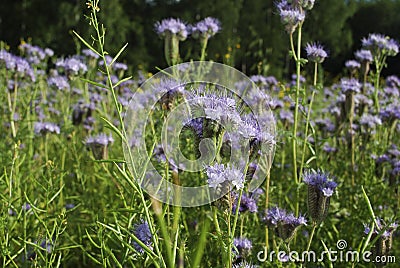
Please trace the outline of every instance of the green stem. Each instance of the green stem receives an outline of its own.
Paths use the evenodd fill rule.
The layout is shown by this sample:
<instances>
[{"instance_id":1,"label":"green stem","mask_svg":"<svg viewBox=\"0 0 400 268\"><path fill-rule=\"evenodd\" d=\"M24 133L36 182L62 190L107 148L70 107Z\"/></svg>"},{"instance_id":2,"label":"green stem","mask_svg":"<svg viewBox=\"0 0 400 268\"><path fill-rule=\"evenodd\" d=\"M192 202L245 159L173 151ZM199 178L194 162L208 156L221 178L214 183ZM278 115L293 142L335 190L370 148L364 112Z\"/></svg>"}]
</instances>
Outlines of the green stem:
<instances>
[{"instance_id":1,"label":"green stem","mask_svg":"<svg viewBox=\"0 0 400 268\"><path fill-rule=\"evenodd\" d=\"M315 89L317 81L318 65L318 63L315 63L314 74L313 89L309 106L307 114L305 130L305 134L302 152L301 164L299 172L301 173L299 174L303 174L304 163L305 159L305 154L307 142L308 135L308 131L310 119L311 112L314 99L315 95Z\"/></svg>"},{"instance_id":2,"label":"green stem","mask_svg":"<svg viewBox=\"0 0 400 268\"><path fill-rule=\"evenodd\" d=\"M297 164L297 136L298 116L299 104L300 82L300 78L301 64L300 60L301 54L301 37L302 23L301 25L300 23L298 32L297 49L296 68L296 86L295 101L294 122L292 137L292 143L293 165L293 177L296 183L298 183Z\"/></svg>"},{"instance_id":3,"label":"green stem","mask_svg":"<svg viewBox=\"0 0 400 268\"><path fill-rule=\"evenodd\" d=\"M206 36L203 41L202 39L202 47L201 52L200 61L204 61L205 60L206 52L207 45L208 41L208 39Z\"/></svg>"},{"instance_id":4,"label":"green stem","mask_svg":"<svg viewBox=\"0 0 400 268\"><path fill-rule=\"evenodd\" d=\"M308 241L307 247L305 252L309 252L313 238L317 225L314 221L313 223L313 227ZM301 268L303 267L303 264L301 264L300 267Z\"/></svg>"}]
</instances>

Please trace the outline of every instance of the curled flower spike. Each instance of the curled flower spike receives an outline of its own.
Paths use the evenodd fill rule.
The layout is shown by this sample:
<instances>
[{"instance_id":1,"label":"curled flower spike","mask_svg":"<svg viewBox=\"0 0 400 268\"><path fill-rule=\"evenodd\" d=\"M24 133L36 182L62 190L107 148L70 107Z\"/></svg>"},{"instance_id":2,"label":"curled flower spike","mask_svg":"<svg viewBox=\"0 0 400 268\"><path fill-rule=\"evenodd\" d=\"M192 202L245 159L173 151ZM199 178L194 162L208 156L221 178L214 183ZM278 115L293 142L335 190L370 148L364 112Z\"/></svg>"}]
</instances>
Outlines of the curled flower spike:
<instances>
[{"instance_id":1,"label":"curled flower spike","mask_svg":"<svg viewBox=\"0 0 400 268\"><path fill-rule=\"evenodd\" d=\"M232 250L234 254L237 259L244 259L250 254L252 247L252 241L244 237L237 237L236 239L235 237L233 243L234 247Z\"/></svg>"},{"instance_id":2,"label":"curled flower spike","mask_svg":"<svg viewBox=\"0 0 400 268\"><path fill-rule=\"evenodd\" d=\"M397 42L395 40L381 34L371 33L367 38L363 38L362 41L362 47L365 49L370 50L373 56L375 57L379 57L382 55L395 56L398 54L399 50L399 46Z\"/></svg>"},{"instance_id":3,"label":"curled flower spike","mask_svg":"<svg viewBox=\"0 0 400 268\"><path fill-rule=\"evenodd\" d=\"M187 38L188 34L188 30L186 24L182 22L182 21L178 19L171 18L169 19L165 19L155 24L155 29L158 35L165 40L164 43L164 48L166 60L169 65L174 65L178 63L179 59L179 41L183 41Z\"/></svg>"},{"instance_id":4,"label":"curled flower spike","mask_svg":"<svg viewBox=\"0 0 400 268\"><path fill-rule=\"evenodd\" d=\"M299 8L293 5L288 3L286 0L282 0L282 1L276 3L281 20L286 29L287 33L292 34L296 29L300 23L304 21L305 17L305 13Z\"/></svg>"},{"instance_id":5,"label":"curled flower spike","mask_svg":"<svg viewBox=\"0 0 400 268\"><path fill-rule=\"evenodd\" d=\"M219 20L215 18L209 17L208 17L203 20L199 22L192 26L191 25L190 31L193 38L204 38L208 39L213 36L221 30L221 24Z\"/></svg>"},{"instance_id":6,"label":"curled flower spike","mask_svg":"<svg viewBox=\"0 0 400 268\"><path fill-rule=\"evenodd\" d=\"M305 50L306 48L307 57L310 61L318 63L322 63L328 55L326 51L324 49L322 45L315 43L307 43Z\"/></svg>"},{"instance_id":7,"label":"curled flower spike","mask_svg":"<svg viewBox=\"0 0 400 268\"><path fill-rule=\"evenodd\" d=\"M170 19L165 19L160 22L155 23L155 28L158 35L162 38L168 37L166 36L170 34L172 35L176 35L180 41L184 41L187 37L188 36L188 32L186 24L184 23L179 19L169 18Z\"/></svg>"},{"instance_id":8,"label":"curled flower spike","mask_svg":"<svg viewBox=\"0 0 400 268\"><path fill-rule=\"evenodd\" d=\"M148 247L151 249L152 249L152 235L149 226L148 222L141 220L143 221L139 224L135 225L135 228L133 232L136 237ZM141 254L145 253L144 252L144 250L137 242L133 242L133 245L136 251L137 251Z\"/></svg>"},{"instance_id":9,"label":"curled flower spike","mask_svg":"<svg viewBox=\"0 0 400 268\"><path fill-rule=\"evenodd\" d=\"M89 148L90 148L96 160L102 159L106 159L107 157L107 149L108 145L113 143L115 141L114 140L111 135L107 136L106 134L102 133L96 136L91 136L87 137L85 141L85 145Z\"/></svg>"},{"instance_id":10,"label":"curled flower spike","mask_svg":"<svg viewBox=\"0 0 400 268\"><path fill-rule=\"evenodd\" d=\"M372 231L371 241L374 241L377 237L377 239L372 249L373 256L378 256L382 257L389 256L392 246L393 234L399 226L395 221L390 224L385 223L383 220L377 217L375 221L377 225L373 229L368 225L364 223L364 234L369 235ZM384 265L387 263L382 263L380 264Z\"/></svg>"},{"instance_id":11,"label":"curled flower spike","mask_svg":"<svg viewBox=\"0 0 400 268\"><path fill-rule=\"evenodd\" d=\"M268 226L274 228L276 235L284 240L289 241L294 235L297 229L302 225L307 225L307 221L303 216L295 217L293 213L288 213L283 209L276 207L267 210L265 215L262 219Z\"/></svg>"},{"instance_id":12,"label":"curled flower spike","mask_svg":"<svg viewBox=\"0 0 400 268\"><path fill-rule=\"evenodd\" d=\"M355 55L356 59L362 63L371 62L373 61L373 57L370 50L367 50L363 49L355 52Z\"/></svg>"},{"instance_id":13,"label":"curled flower spike","mask_svg":"<svg viewBox=\"0 0 400 268\"><path fill-rule=\"evenodd\" d=\"M226 182L230 184L238 189L242 189L244 186L244 177L241 171L239 170L235 167L216 163L218 164L212 165L214 166L209 166L206 168L206 172L208 177L208 181L209 187L214 188L216 188Z\"/></svg>"},{"instance_id":14,"label":"curled flower spike","mask_svg":"<svg viewBox=\"0 0 400 268\"><path fill-rule=\"evenodd\" d=\"M333 194L336 187L337 187L337 183L333 181L328 173L324 173L319 170L315 172L306 172L304 175L303 181L307 184L308 188L308 209L311 217L316 225L320 223L326 218L329 208L330 198Z\"/></svg>"}]
</instances>

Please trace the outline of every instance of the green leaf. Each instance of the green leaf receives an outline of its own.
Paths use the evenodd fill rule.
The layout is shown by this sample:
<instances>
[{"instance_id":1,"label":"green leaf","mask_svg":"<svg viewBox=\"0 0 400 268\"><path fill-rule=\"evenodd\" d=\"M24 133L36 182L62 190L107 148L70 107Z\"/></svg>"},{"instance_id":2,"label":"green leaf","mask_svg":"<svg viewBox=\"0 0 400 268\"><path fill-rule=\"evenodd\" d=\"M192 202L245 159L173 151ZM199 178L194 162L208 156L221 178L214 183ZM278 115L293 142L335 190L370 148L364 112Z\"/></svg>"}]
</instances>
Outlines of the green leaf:
<instances>
[{"instance_id":1,"label":"green leaf","mask_svg":"<svg viewBox=\"0 0 400 268\"><path fill-rule=\"evenodd\" d=\"M84 40L85 39L81 37L78 33L73 30L73 32L80 40L81 41L91 50L95 53L100 57L102 57L102 55L93 48L89 43Z\"/></svg>"},{"instance_id":2,"label":"green leaf","mask_svg":"<svg viewBox=\"0 0 400 268\"><path fill-rule=\"evenodd\" d=\"M82 78L79 79L81 80L88 83L93 85L96 86L101 87L99 88L109 89L109 87L103 84L98 83L88 79Z\"/></svg>"},{"instance_id":3,"label":"green leaf","mask_svg":"<svg viewBox=\"0 0 400 268\"><path fill-rule=\"evenodd\" d=\"M116 87L120 85L120 84L129 80L133 77L131 76L124 78L119 81L114 85L112 86L115 87Z\"/></svg>"},{"instance_id":4,"label":"green leaf","mask_svg":"<svg viewBox=\"0 0 400 268\"><path fill-rule=\"evenodd\" d=\"M117 54L113 59L111 63L110 62L109 66L113 66L111 65L117 60L120 55L125 49L128 45L128 43L126 43L120 50Z\"/></svg>"}]
</instances>

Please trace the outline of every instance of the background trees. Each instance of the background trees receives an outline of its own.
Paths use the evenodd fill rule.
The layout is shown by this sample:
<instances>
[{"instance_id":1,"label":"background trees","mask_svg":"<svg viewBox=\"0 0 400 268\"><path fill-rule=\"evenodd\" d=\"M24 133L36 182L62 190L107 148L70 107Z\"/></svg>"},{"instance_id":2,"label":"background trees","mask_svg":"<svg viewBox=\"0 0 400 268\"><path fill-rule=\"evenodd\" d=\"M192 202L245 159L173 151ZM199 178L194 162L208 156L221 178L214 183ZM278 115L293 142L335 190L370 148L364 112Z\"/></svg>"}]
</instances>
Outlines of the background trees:
<instances>
[{"instance_id":1,"label":"background trees","mask_svg":"<svg viewBox=\"0 0 400 268\"><path fill-rule=\"evenodd\" d=\"M190 24L208 16L216 17L222 21L223 30L209 44L208 59L229 63L250 74L259 73L287 77L292 73L286 51L288 39L276 13L274 1L256 0L247 1L241 0L198 1L184 0L108 0L102 4L102 20L107 27L107 46L111 52L116 52L126 41L130 44L123 58L134 69L142 68L155 72L155 66L164 67L162 44L153 30L155 22L166 17L179 17ZM393 0L358 1L354 0L325 0L317 1L304 26L305 32L305 41L320 41L329 51L330 56L324 65L329 77L333 78L342 71L344 61L353 57L353 52L360 47L360 39L371 32L383 33L400 40L400 2ZM85 2L78 0L61 0L57 1L37 0L5 0L0 2L0 39L10 45L11 49L16 50L21 39L30 40L34 44L54 49L57 54L71 54L80 49L71 32L73 29L90 36L89 29L84 21ZM199 53L199 46L195 40L190 39L182 43L182 58L186 59L189 53ZM399 56L390 60L386 74L399 72L400 68Z\"/></svg>"}]
</instances>

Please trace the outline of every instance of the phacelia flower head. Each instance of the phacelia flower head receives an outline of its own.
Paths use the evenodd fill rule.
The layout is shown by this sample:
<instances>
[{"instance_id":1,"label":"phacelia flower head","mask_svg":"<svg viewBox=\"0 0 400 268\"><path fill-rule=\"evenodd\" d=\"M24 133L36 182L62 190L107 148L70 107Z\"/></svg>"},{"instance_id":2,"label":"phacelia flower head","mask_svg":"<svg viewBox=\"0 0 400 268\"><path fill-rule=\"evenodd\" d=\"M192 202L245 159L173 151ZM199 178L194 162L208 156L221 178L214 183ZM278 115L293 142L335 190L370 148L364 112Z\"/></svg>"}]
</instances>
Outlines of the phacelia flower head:
<instances>
[{"instance_id":1,"label":"phacelia flower head","mask_svg":"<svg viewBox=\"0 0 400 268\"><path fill-rule=\"evenodd\" d=\"M248 239L244 237L237 237L236 239L235 237L233 243L234 247L232 250L235 257L235 258L239 259L243 259L247 257L249 255L252 248L252 242Z\"/></svg>"},{"instance_id":2,"label":"phacelia flower head","mask_svg":"<svg viewBox=\"0 0 400 268\"><path fill-rule=\"evenodd\" d=\"M191 35L195 38L203 38L208 39L213 36L221 30L221 24L219 20L215 18L209 17L208 17L201 21L190 27Z\"/></svg>"},{"instance_id":3,"label":"phacelia flower head","mask_svg":"<svg viewBox=\"0 0 400 268\"><path fill-rule=\"evenodd\" d=\"M149 226L148 222L142 220L142 222L141 223L134 226L134 230L133 232L136 237L144 244L149 248L152 249L152 235ZM142 254L144 253L144 250L137 242L133 242L133 247L134 245L135 250Z\"/></svg>"},{"instance_id":4,"label":"phacelia flower head","mask_svg":"<svg viewBox=\"0 0 400 268\"><path fill-rule=\"evenodd\" d=\"M50 133L60 134L60 130L59 126L53 123L47 122L35 122L34 125L34 133L37 135L41 135L45 134Z\"/></svg>"},{"instance_id":5,"label":"phacelia flower head","mask_svg":"<svg viewBox=\"0 0 400 268\"><path fill-rule=\"evenodd\" d=\"M236 268L258 268L259 266L251 264L251 263L244 261L241 262L236 264L232 264L234 265L231 267Z\"/></svg>"},{"instance_id":6,"label":"phacelia flower head","mask_svg":"<svg viewBox=\"0 0 400 268\"><path fill-rule=\"evenodd\" d=\"M395 56L399 52L399 48L398 44L395 40L391 39L388 37L381 34L380 34L373 33L369 34L367 38L363 38L362 41L362 47L371 51L372 54L375 58L375 56L379 57L381 55L386 54L390 56Z\"/></svg>"},{"instance_id":7,"label":"phacelia flower head","mask_svg":"<svg viewBox=\"0 0 400 268\"><path fill-rule=\"evenodd\" d=\"M303 180L308 187L308 208L310 215L315 223L319 223L323 221L326 217L329 209L330 199L334 192L337 186L337 183L333 181L330 175L321 171L321 170L314 171L316 172L310 171L306 172L303 176Z\"/></svg>"},{"instance_id":8,"label":"phacelia flower head","mask_svg":"<svg viewBox=\"0 0 400 268\"><path fill-rule=\"evenodd\" d=\"M371 62L373 61L373 57L371 52L370 50L362 49L355 52L355 57L358 61L363 62Z\"/></svg>"},{"instance_id":9,"label":"phacelia flower head","mask_svg":"<svg viewBox=\"0 0 400 268\"><path fill-rule=\"evenodd\" d=\"M155 23L155 29L157 33L161 38L165 38L168 35L173 35L177 36L180 41L182 41L186 39L188 35L188 32L186 24L179 19L172 18L166 19L165 19L160 22Z\"/></svg>"},{"instance_id":10,"label":"phacelia flower head","mask_svg":"<svg viewBox=\"0 0 400 268\"><path fill-rule=\"evenodd\" d=\"M216 188L224 183L226 183L230 184L238 189L242 189L244 186L244 176L240 170L233 166L221 164L214 164L216 165L206 167L206 173L208 177L208 181L209 187L214 188Z\"/></svg>"},{"instance_id":11,"label":"phacelia flower head","mask_svg":"<svg viewBox=\"0 0 400 268\"><path fill-rule=\"evenodd\" d=\"M339 86L341 89L342 93L344 93L344 94L352 92L353 93L359 93L361 89L361 85L359 81L357 79L353 78L342 78L340 82Z\"/></svg>"},{"instance_id":12,"label":"phacelia flower head","mask_svg":"<svg viewBox=\"0 0 400 268\"><path fill-rule=\"evenodd\" d=\"M347 62L346 60L345 67L351 70L355 70L360 68L361 66L361 65L358 61L354 60L348 60Z\"/></svg>"},{"instance_id":13,"label":"phacelia flower head","mask_svg":"<svg viewBox=\"0 0 400 268\"><path fill-rule=\"evenodd\" d=\"M307 43L305 50L306 48L307 57L310 61L318 63L322 63L328 55L326 51L324 49L322 45L315 43Z\"/></svg>"},{"instance_id":14,"label":"phacelia flower head","mask_svg":"<svg viewBox=\"0 0 400 268\"><path fill-rule=\"evenodd\" d=\"M0 66L4 65L7 70L14 72L22 78L28 77L31 81L35 82L36 80L33 69L27 60L23 58L14 55L10 53L3 49L1 50L0 51Z\"/></svg>"},{"instance_id":15,"label":"phacelia flower head","mask_svg":"<svg viewBox=\"0 0 400 268\"><path fill-rule=\"evenodd\" d=\"M253 196L246 194L248 193L243 193L241 197L239 208L239 213L248 211L252 213L253 213L257 212L258 208L257 205L257 201ZM235 200L232 206L233 213L236 213L236 210L238 206L238 200L239 196L238 194L234 194L234 200Z\"/></svg>"},{"instance_id":16,"label":"phacelia flower head","mask_svg":"<svg viewBox=\"0 0 400 268\"><path fill-rule=\"evenodd\" d=\"M265 215L262 217L262 221L266 223L269 227L274 228L276 235L284 240L290 240L293 236L298 228L302 225L307 225L307 221L303 216L295 217L293 213L288 213L283 209L276 207L267 210Z\"/></svg>"},{"instance_id":17,"label":"phacelia flower head","mask_svg":"<svg viewBox=\"0 0 400 268\"><path fill-rule=\"evenodd\" d=\"M71 57L69 58L56 60L58 61L55 63L56 67L62 69L65 73L67 75L76 75L86 73L88 69L87 68L86 64L83 63L79 58L75 57Z\"/></svg>"},{"instance_id":18,"label":"phacelia flower head","mask_svg":"<svg viewBox=\"0 0 400 268\"><path fill-rule=\"evenodd\" d=\"M85 139L85 145L89 148L90 148L96 160L102 159L106 159L107 157L107 149L108 145L112 144L114 141L113 137L110 134L109 136L104 133L102 133L96 136L90 136Z\"/></svg>"},{"instance_id":19,"label":"phacelia flower head","mask_svg":"<svg viewBox=\"0 0 400 268\"><path fill-rule=\"evenodd\" d=\"M66 90L70 89L70 85L68 81L67 77L60 75L56 75L48 77L47 82L47 84L51 87L53 87L59 90Z\"/></svg>"},{"instance_id":20,"label":"phacelia flower head","mask_svg":"<svg viewBox=\"0 0 400 268\"><path fill-rule=\"evenodd\" d=\"M286 0L282 0L276 4L282 22L286 29L287 33L292 34L296 29L299 24L300 23L304 21L305 17L305 13L299 8L292 4L289 4Z\"/></svg>"},{"instance_id":21,"label":"phacelia flower head","mask_svg":"<svg viewBox=\"0 0 400 268\"><path fill-rule=\"evenodd\" d=\"M371 241L377 239L372 249L373 256L389 256L392 247L393 233L397 230L398 226L397 222L393 222L388 224L382 219L376 216L375 222L376 224L372 230L369 224L364 224L364 234L369 235L372 231ZM379 238L376 237L379 236ZM386 263L381 263L384 264Z\"/></svg>"}]
</instances>

